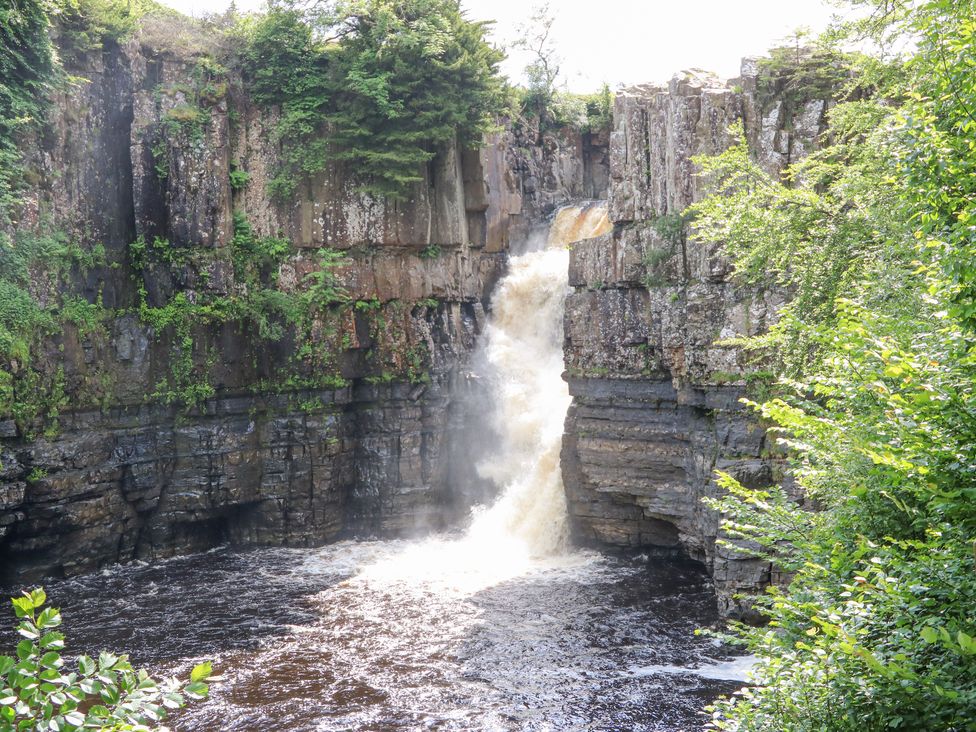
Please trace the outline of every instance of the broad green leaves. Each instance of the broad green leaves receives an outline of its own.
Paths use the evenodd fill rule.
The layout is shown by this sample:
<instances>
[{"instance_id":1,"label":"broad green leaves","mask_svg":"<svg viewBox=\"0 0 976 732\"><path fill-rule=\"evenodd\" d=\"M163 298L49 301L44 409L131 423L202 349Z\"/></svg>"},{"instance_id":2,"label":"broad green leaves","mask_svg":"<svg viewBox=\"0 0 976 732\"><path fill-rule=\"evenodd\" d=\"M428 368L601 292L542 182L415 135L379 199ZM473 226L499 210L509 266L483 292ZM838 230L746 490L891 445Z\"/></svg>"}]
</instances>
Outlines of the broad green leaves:
<instances>
[{"instance_id":1,"label":"broad green leaves","mask_svg":"<svg viewBox=\"0 0 976 732\"><path fill-rule=\"evenodd\" d=\"M73 671L60 655L65 638L56 631L42 632L62 624L59 610L43 607L47 595L39 588L11 600L19 620L17 631L26 638L17 645L16 657L0 656L0 732L24 731L39 732L74 732L80 730L103 730L141 732L156 729L168 711L184 706L187 700L203 700L209 692L206 681L213 673L209 661L192 669L190 681L184 684L173 678L158 683L144 672L133 669L126 656L107 652L100 653L97 661L87 656L78 657Z\"/></svg>"}]
</instances>

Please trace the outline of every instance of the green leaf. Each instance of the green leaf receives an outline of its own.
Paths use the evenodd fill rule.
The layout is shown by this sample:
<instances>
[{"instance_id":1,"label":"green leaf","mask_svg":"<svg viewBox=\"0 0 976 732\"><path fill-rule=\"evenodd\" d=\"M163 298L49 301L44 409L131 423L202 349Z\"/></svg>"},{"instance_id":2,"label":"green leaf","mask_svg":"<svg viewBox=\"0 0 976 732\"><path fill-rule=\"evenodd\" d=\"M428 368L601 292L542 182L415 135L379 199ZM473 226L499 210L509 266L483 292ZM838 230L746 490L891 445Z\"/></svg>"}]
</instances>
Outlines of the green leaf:
<instances>
[{"instance_id":1,"label":"green leaf","mask_svg":"<svg viewBox=\"0 0 976 732\"><path fill-rule=\"evenodd\" d=\"M20 597L16 598L10 598L15 611L16 616L19 618L28 617L33 611L34 605L30 597Z\"/></svg>"},{"instance_id":2,"label":"green leaf","mask_svg":"<svg viewBox=\"0 0 976 732\"><path fill-rule=\"evenodd\" d=\"M73 711L65 715L65 721L75 727L82 727L86 721L84 715L77 711Z\"/></svg>"},{"instance_id":3,"label":"green leaf","mask_svg":"<svg viewBox=\"0 0 976 732\"><path fill-rule=\"evenodd\" d=\"M963 652L968 655L972 655L976 654L976 640L968 634L960 630L957 634L957 640Z\"/></svg>"},{"instance_id":4,"label":"green leaf","mask_svg":"<svg viewBox=\"0 0 976 732\"><path fill-rule=\"evenodd\" d=\"M938 634L936 630L931 627L927 626L921 630L920 636L925 642L930 644L935 643L938 639Z\"/></svg>"},{"instance_id":5,"label":"green leaf","mask_svg":"<svg viewBox=\"0 0 976 732\"><path fill-rule=\"evenodd\" d=\"M183 692L189 697L193 699L202 699L206 697L208 693L208 685L202 682L191 682L185 686Z\"/></svg>"},{"instance_id":6,"label":"green leaf","mask_svg":"<svg viewBox=\"0 0 976 732\"><path fill-rule=\"evenodd\" d=\"M109 704L114 704L118 702L120 697L118 689L111 685L104 685L99 692L99 694L104 701Z\"/></svg>"},{"instance_id":7,"label":"green leaf","mask_svg":"<svg viewBox=\"0 0 976 732\"><path fill-rule=\"evenodd\" d=\"M60 650L64 648L64 636L57 632L51 632L46 634L40 639L39 644L42 649Z\"/></svg>"},{"instance_id":8,"label":"green leaf","mask_svg":"<svg viewBox=\"0 0 976 732\"><path fill-rule=\"evenodd\" d=\"M23 640L17 645L16 650L17 657L22 661L30 657L34 650L33 644L28 640Z\"/></svg>"},{"instance_id":9,"label":"green leaf","mask_svg":"<svg viewBox=\"0 0 976 732\"><path fill-rule=\"evenodd\" d=\"M61 616L58 610L53 608L46 608L39 615L36 622L37 627L41 629L56 627L60 625L62 621Z\"/></svg>"},{"instance_id":10,"label":"green leaf","mask_svg":"<svg viewBox=\"0 0 976 732\"><path fill-rule=\"evenodd\" d=\"M190 677L191 681L194 682L203 681L212 675L212 662L208 661L197 665L192 669Z\"/></svg>"}]
</instances>

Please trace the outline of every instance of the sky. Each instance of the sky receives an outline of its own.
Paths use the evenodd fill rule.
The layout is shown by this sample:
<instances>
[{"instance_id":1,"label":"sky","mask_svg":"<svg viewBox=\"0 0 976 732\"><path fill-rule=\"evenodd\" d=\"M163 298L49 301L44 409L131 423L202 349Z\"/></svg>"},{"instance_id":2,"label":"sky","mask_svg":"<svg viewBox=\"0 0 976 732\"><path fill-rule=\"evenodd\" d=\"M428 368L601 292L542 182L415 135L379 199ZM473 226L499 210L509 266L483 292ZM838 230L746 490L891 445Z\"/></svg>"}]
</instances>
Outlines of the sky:
<instances>
[{"instance_id":1,"label":"sky","mask_svg":"<svg viewBox=\"0 0 976 732\"><path fill-rule=\"evenodd\" d=\"M684 69L696 68L711 71L724 78L737 77L742 56L758 55L784 39L799 27L822 31L836 10L822 0L586 0L550 0L550 11L555 18L552 33L567 88L577 92L595 91L606 81L612 88L646 82L662 82ZM469 19L494 20L493 41L508 48L537 6L536 0L461 0ZM165 4L191 15L225 11L231 0L160 0ZM510 57L503 66L504 73L517 82L528 59L524 52L509 48ZM240 11L262 9L264 0L236 0Z\"/></svg>"}]
</instances>

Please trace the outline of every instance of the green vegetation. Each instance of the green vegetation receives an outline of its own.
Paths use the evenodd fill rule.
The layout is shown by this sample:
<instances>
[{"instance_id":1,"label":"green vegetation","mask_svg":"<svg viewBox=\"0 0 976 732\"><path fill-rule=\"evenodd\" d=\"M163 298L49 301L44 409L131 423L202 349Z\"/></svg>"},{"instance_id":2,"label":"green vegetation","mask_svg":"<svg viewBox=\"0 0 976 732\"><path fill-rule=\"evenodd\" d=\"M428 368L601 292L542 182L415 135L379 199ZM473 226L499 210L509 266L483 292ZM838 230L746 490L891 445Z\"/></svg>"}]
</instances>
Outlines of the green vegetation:
<instances>
[{"instance_id":1,"label":"green vegetation","mask_svg":"<svg viewBox=\"0 0 976 732\"><path fill-rule=\"evenodd\" d=\"M804 33L796 33L792 47L773 48L767 57L759 60L760 74L756 97L764 114L777 102L782 103L785 119L791 120L799 105L807 101L831 99L837 90L853 80L851 66L846 55L829 46L809 46ZM849 100L853 96L849 88L847 92Z\"/></svg>"},{"instance_id":2,"label":"green vegetation","mask_svg":"<svg viewBox=\"0 0 976 732\"><path fill-rule=\"evenodd\" d=\"M424 259L435 259L441 256L442 250L440 245L431 243L420 251L419 256Z\"/></svg>"},{"instance_id":3,"label":"green vegetation","mask_svg":"<svg viewBox=\"0 0 976 732\"><path fill-rule=\"evenodd\" d=\"M8 223L15 212L16 195L21 186L23 171L18 142L27 131L35 129L45 114L47 92L54 79L56 69L53 50L48 34L48 13L51 7L35 0L11 0L0 7L0 226Z\"/></svg>"},{"instance_id":4,"label":"green vegetation","mask_svg":"<svg viewBox=\"0 0 976 732\"><path fill-rule=\"evenodd\" d=\"M465 20L455 0L363 0L328 4L303 12L299 3L284 2L256 20L245 23L241 31L244 42L241 58L247 85L256 102L282 109L275 133L282 145L282 167L271 185L276 194L288 197L305 176L323 171L330 161L344 162L355 173L363 191L402 200L412 185L423 179L423 166L435 156L437 148L459 137L464 144L478 142L501 107L502 93L496 67L503 56L485 41L485 25Z\"/></svg>"},{"instance_id":5,"label":"green vegetation","mask_svg":"<svg viewBox=\"0 0 976 732\"><path fill-rule=\"evenodd\" d=\"M16 730L72 732L79 730L105 730L141 732L157 729L170 711L183 707L187 702L205 699L209 690L206 681L212 674L211 664L207 662L193 667L188 683L173 678L158 683L144 671L134 669L125 655L103 652L96 659L81 655L70 667L62 657L66 637L56 629L63 623L59 610L45 606L47 599L44 590L39 587L11 600L18 622L16 628L22 639L17 646L15 656L0 656L0 730Z\"/></svg>"},{"instance_id":6,"label":"green vegetation","mask_svg":"<svg viewBox=\"0 0 976 732\"><path fill-rule=\"evenodd\" d=\"M688 223L691 217L690 213L683 214L664 214L651 221L650 226L665 244L665 247L647 248L643 255L642 260L645 270L644 284L649 289L664 286L668 281L659 270L660 266L676 255L684 246L687 237Z\"/></svg>"},{"instance_id":7,"label":"green vegetation","mask_svg":"<svg viewBox=\"0 0 976 732\"><path fill-rule=\"evenodd\" d=\"M743 143L718 157L700 161L715 193L694 208L697 230L704 240L724 241L741 277L756 281L773 276L795 296L770 334L751 344L782 374L776 398L752 405L769 422L793 461L793 473L806 498L802 507L782 488L748 490L725 474L720 481L728 495L710 504L722 514L730 544L770 559L793 579L755 602L770 621L765 628L738 627L739 635L759 658L754 685L713 706L712 728L730 730L971 730L976 714L976 450L976 244L971 229L976 210L976 63L976 4L971 0L856 2L873 12L835 32L837 40L865 35L884 47L914 47L910 56L885 62L848 56L849 71L830 75L858 81L841 88L842 102L832 110L825 147L791 169L783 181L771 179L750 160ZM802 94L822 95L802 57L794 67ZM777 85L791 85L789 67L778 69ZM865 97L865 80L876 93Z\"/></svg>"},{"instance_id":8,"label":"green vegetation","mask_svg":"<svg viewBox=\"0 0 976 732\"><path fill-rule=\"evenodd\" d=\"M0 8L0 228L10 224L17 216L18 192L22 190L25 173L20 147L27 135L37 132L46 115L49 92L69 78L63 69L74 67L85 54L101 50L106 42L118 41L134 30L138 19L149 12L160 12L161 7L151 0L7 0ZM57 26L58 48L56 53L49 36L53 24Z\"/></svg>"},{"instance_id":9,"label":"green vegetation","mask_svg":"<svg viewBox=\"0 0 976 732\"><path fill-rule=\"evenodd\" d=\"M525 69L527 83L524 89L518 88L510 90L513 96L516 117L532 116L538 118L541 132L560 128L571 127L583 132L594 132L609 128L612 120L613 96L608 85L604 84L599 92L592 94L577 94L566 91L561 75L561 59L557 53L551 35L556 18L547 2L537 7L515 43L516 47L524 49L531 54L531 59Z\"/></svg>"},{"instance_id":10,"label":"green vegetation","mask_svg":"<svg viewBox=\"0 0 976 732\"><path fill-rule=\"evenodd\" d=\"M43 339L61 331L66 323L74 324L83 337L101 333L105 312L98 301L92 303L66 293L66 283L73 272L82 273L104 263L105 253L101 245L85 250L61 232L37 234L22 233L13 240L0 240L0 416L12 417L27 434L31 434L38 419L49 429L56 430L59 412L65 406L63 370L44 369L37 356Z\"/></svg>"},{"instance_id":11,"label":"green vegetation","mask_svg":"<svg viewBox=\"0 0 976 732\"><path fill-rule=\"evenodd\" d=\"M237 191L243 190L247 186L250 177L248 172L238 168L236 164L233 164L229 175L229 180L232 190Z\"/></svg>"},{"instance_id":12,"label":"green vegetation","mask_svg":"<svg viewBox=\"0 0 976 732\"><path fill-rule=\"evenodd\" d=\"M81 65L86 55L99 52L109 43L118 43L135 31L140 18L149 13L173 13L152 0L52 0L47 6L58 27L58 54L60 62L69 69Z\"/></svg>"},{"instance_id":13,"label":"green vegetation","mask_svg":"<svg viewBox=\"0 0 976 732\"><path fill-rule=\"evenodd\" d=\"M298 288L284 289L278 286L279 267L297 254L290 242L280 237L261 237L255 234L245 215L239 211L234 213L234 234L231 241L230 256L234 271L234 289L223 294L205 289L189 293L179 291L162 304L150 304L146 283L157 265L195 270L201 276L213 262L214 252L175 247L158 238L148 245L141 237L130 245L130 260L135 271L139 272L140 320L152 328L156 338L165 338L172 355L169 373L156 386L152 397L166 403L176 403L191 409L214 395L216 390L209 382L209 374L216 356L197 336L209 326L232 323L255 329L259 339L280 342L289 332L300 346L296 359L322 378L336 379L329 342L329 329L325 323L333 318L335 309L349 302L335 272L347 261L342 253L326 248L316 250L316 266L310 270ZM290 373L275 390L289 389ZM302 383L301 388L312 388L312 381Z\"/></svg>"}]
</instances>

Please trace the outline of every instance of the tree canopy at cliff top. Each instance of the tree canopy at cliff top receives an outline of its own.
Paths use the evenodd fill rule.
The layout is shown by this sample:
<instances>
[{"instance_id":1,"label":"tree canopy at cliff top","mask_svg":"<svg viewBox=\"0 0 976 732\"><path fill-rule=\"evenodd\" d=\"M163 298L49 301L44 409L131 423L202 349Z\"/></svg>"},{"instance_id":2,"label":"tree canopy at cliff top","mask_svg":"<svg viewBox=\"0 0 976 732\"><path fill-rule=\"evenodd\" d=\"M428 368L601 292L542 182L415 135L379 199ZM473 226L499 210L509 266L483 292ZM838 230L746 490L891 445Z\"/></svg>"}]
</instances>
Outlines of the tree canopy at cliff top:
<instances>
[{"instance_id":1,"label":"tree canopy at cliff top","mask_svg":"<svg viewBox=\"0 0 976 732\"><path fill-rule=\"evenodd\" d=\"M267 14L244 20L242 63L250 90L259 103L281 106L281 119L276 130L284 150L284 164L273 184L280 194L291 194L301 175L321 171L330 159L345 162L367 191L396 198L404 197L410 185L421 180L422 166L433 158L439 148L458 137L462 143L476 143L491 126L503 103L502 84L497 68L503 54L485 41L486 25L465 19L456 0L354 0L320 4L285 0L272 4Z\"/></svg>"}]
</instances>

